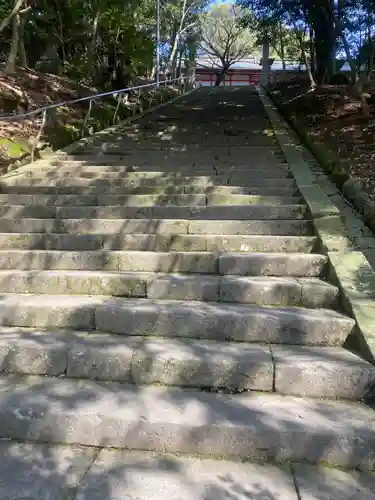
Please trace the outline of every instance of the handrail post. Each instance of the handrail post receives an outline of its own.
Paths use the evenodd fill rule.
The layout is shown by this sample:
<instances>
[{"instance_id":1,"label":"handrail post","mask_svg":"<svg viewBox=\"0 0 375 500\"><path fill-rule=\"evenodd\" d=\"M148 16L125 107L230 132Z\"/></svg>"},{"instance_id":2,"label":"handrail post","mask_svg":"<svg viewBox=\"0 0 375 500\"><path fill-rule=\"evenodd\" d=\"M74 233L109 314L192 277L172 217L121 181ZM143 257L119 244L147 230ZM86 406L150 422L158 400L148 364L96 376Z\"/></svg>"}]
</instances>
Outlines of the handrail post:
<instances>
[{"instance_id":1,"label":"handrail post","mask_svg":"<svg viewBox=\"0 0 375 500\"><path fill-rule=\"evenodd\" d=\"M118 111L121 103L122 97L122 93L120 93L119 92L117 105L113 116L113 125L115 125Z\"/></svg>"},{"instance_id":2,"label":"handrail post","mask_svg":"<svg viewBox=\"0 0 375 500\"><path fill-rule=\"evenodd\" d=\"M93 99L90 99L89 104L89 108L87 113L86 114L84 122L82 126L81 133L81 137L85 136L84 135L84 132L87 127L87 124L91 114Z\"/></svg>"},{"instance_id":3,"label":"handrail post","mask_svg":"<svg viewBox=\"0 0 375 500\"><path fill-rule=\"evenodd\" d=\"M38 143L40 139L46 122L47 116L47 110L46 108L43 112L42 118L42 122L38 133L33 143L31 153L31 162L33 162L34 161L35 151L37 147Z\"/></svg>"}]
</instances>

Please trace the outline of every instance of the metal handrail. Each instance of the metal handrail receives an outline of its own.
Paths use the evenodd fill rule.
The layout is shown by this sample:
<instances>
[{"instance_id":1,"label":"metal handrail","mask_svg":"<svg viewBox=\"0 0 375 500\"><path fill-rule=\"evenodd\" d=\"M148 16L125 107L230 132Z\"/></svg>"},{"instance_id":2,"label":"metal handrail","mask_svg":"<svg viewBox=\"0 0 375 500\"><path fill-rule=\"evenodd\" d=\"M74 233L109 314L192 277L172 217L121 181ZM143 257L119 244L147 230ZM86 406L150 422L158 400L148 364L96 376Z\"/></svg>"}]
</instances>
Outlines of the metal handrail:
<instances>
[{"instance_id":1,"label":"metal handrail","mask_svg":"<svg viewBox=\"0 0 375 500\"><path fill-rule=\"evenodd\" d=\"M118 90L105 92L84 97L68 101L64 101L41 107L32 111L16 115L0 115L0 120L17 120L22 118L26 118L41 113L50 109L54 109L87 101L94 101L101 98L111 96L128 92L165 84L169 84L175 82L179 82L191 79L191 77L182 77L171 80L165 80L158 82L160 83L155 82L148 84L125 88Z\"/></svg>"},{"instance_id":2,"label":"metal handrail","mask_svg":"<svg viewBox=\"0 0 375 500\"><path fill-rule=\"evenodd\" d=\"M47 114L49 110L76 104L89 101L89 107L82 126L80 135L82 139L88 129L87 125L92 111L92 105L95 101L104 97L113 96L118 96L119 98L112 120L114 125L115 123L121 102L120 95L135 91L140 91L143 89L154 87L158 88L162 85L172 84L175 82L184 82L183 92L186 92L186 84L190 81L194 82L194 78L190 77L182 77L170 80L165 80L158 82L131 87L113 91L105 92L84 97L75 99L70 101L65 101L49 105L24 113L16 115L8 115L0 116L0 120L14 121L26 118L40 114L42 114L42 119L40 128L31 148L31 161L34 161L35 150L42 135L44 127L47 121ZM149 97L149 108L151 108L153 96ZM136 110L136 106L133 106L133 116L135 116ZM139 102L140 92L136 104L137 105ZM161 96L161 100L163 100L163 96Z\"/></svg>"}]
</instances>

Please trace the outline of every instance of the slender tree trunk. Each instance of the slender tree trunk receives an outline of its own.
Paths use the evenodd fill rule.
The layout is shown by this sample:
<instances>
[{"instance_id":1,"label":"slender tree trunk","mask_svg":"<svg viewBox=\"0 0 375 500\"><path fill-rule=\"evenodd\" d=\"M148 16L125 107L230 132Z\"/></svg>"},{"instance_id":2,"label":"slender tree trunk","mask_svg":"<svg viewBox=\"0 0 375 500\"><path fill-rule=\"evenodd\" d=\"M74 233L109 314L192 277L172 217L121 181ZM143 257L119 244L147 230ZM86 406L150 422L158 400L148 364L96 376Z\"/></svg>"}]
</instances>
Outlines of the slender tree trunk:
<instances>
[{"instance_id":1,"label":"slender tree trunk","mask_svg":"<svg viewBox=\"0 0 375 500\"><path fill-rule=\"evenodd\" d=\"M20 13L24 6L24 0L14 0L14 6L11 12L6 18L1 21L0 26L0 33L2 33L7 26L11 23L16 15Z\"/></svg>"},{"instance_id":2,"label":"slender tree trunk","mask_svg":"<svg viewBox=\"0 0 375 500\"><path fill-rule=\"evenodd\" d=\"M310 60L310 66L312 74L315 75L316 69L315 55L314 44L314 33L312 28L310 26L309 28L309 40Z\"/></svg>"},{"instance_id":3,"label":"slender tree trunk","mask_svg":"<svg viewBox=\"0 0 375 500\"><path fill-rule=\"evenodd\" d=\"M4 72L7 74L15 73L16 69L16 65L19 47L20 31L20 16L18 12L13 18L12 23L12 39L11 46L7 61Z\"/></svg>"},{"instance_id":4,"label":"slender tree trunk","mask_svg":"<svg viewBox=\"0 0 375 500\"><path fill-rule=\"evenodd\" d=\"M178 58L178 61L176 75L177 77L181 77L182 66L182 62L184 53L184 48L182 47L180 47Z\"/></svg>"},{"instance_id":5,"label":"slender tree trunk","mask_svg":"<svg viewBox=\"0 0 375 500\"><path fill-rule=\"evenodd\" d=\"M286 70L285 51L284 37L283 36L282 25L283 24L279 23L279 30L280 50L280 58L281 56L283 74L285 74Z\"/></svg>"},{"instance_id":6,"label":"slender tree trunk","mask_svg":"<svg viewBox=\"0 0 375 500\"><path fill-rule=\"evenodd\" d=\"M301 54L305 65L309 80L310 84L310 86L312 89L316 87L316 84L314 76L311 70L311 68L310 63L308 59L304 41L304 38L299 29L295 20L293 13L289 10L289 16L294 28L298 42L300 46Z\"/></svg>"},{"instance_id":7,"label":"slender tree trunk","mask_svg":"<svg viewBox=\"0 0 375 500\"><path fill-rule=\"evenodd\" d=\"M316 82L313 74L311 70L311 66L307 54L303 37L296 26L295 25L296 34L300 47L302 57L304 64L305 65L311 88L315 88L316 86Z\"/></svg>"},{"instance_id":8,"label":"slender tree trunk","mask_svg":"<svg viewBox=\"0 0 375 500\"><path fill-rule=\"evenodd\" d=\"M22 67L27 68L28 66L27 55L25 47L24 38L24 30L27 18L27 14L23 14L25 15L21 15L20 19L19 30L19 42L18 49L19 65Z\"/></svg>"}]
</instances>

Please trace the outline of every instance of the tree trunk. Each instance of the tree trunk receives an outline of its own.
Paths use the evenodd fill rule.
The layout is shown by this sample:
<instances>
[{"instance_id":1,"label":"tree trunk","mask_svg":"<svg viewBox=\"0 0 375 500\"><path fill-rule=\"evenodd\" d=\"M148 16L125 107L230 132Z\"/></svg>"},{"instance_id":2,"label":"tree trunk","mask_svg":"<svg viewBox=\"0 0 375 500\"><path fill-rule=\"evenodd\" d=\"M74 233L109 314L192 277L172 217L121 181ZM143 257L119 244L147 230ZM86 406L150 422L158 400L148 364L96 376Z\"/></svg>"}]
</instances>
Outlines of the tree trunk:
<instances>
[{"instance_id":1,"label":"tree trunk","mask_svg":"<svg viewBox=\"0 0 375 500\"><path fill-rule=\"evenodd\" d=\"M315 38L316 72L316 77L318 84L321 84L330 77L333 65L332 62L333 48L335 44L334 14L332 6L332 0L316 0L313 4L311 11L312 26L314 30Z\"/></svg>"},{"instance_id":2,"label":"tree trunk","mask_svg":"<svg viewBox=\"0 0 375 500\"><path fill-rule=\"evenodd\" d=\"M309 61L307 55L303 39L298 36L298 38L300 45L301 50L302 58L304 62L309 80L310 84L310 86L312 89L316 87L316 82L313 74L311 70L311 66Z\"/></svg>"},{"instance_id":3,"label":"tree trunk","mask_svg":"<svg viewBox=\"0 0 375 500\"><path fill-rule=\"evenodd\" d=\"M24 68L28 67L27 55L25 47L24 38L24 30L26 22L27 16L27 14L23 14L20 19L19 30L19 42L18 47L19 65Z\"/></svg>"},{"instance_id":4,"label":"tree trunk","mask_svg":"<svg viewBox=\"0 0 375 500\"><path fill-rule=\"evenodd\" d=\"M176 59L178 50L179 42L179 30L175 27L174 33L172 47L167 67L172 79L175 78Z\"/></svg>"},{"instance_id":5,"label":"tree trunk","mask_svg":"<svg viewBox=\"0 0 375 500\"><path fill-rule=\"evenodd\" d=\"M229 68L227 67L223 67L216 75L215 86L220 86L221 82L222 83Z\"/></svg>"},{"instance_id":6,"label":"tree trunk","mask_svg":"<svg viewBox=\"0 0 375 500\"><path fill-rule=\"evenodd\" d=\"M312 74L314 75L316 71L315 57L314 42L314 34L312 29L310 26L309 31L309 39L310 59L310 66Z\"/></svg>"},{"instance_id":7,"label":"tree trunk","mask_svg":"<svg viewBox=\"0 0 375 500\"><path fill-rule=\"evenodd\" d=\"M295 32L296 30L296 35L299 43L302 57L308 76L310 84L310 86L312 89L316 87L316 82L313 74L311 70L311 66L307 56L307 54L303 37L297 27L295 23L293 21Z\"/></svg>"},{"instance_id":8,"label":"tree trunk","mask_svg":"<svg viewBox=\"0 0 375 500\"><path fill-rule=\"evenodd\" d=\"M283 36L282 25L283 24L279 23L279 29L280 49L280 58L281 56L283 74L285 74L286 70L285 51L284 39Z\"/></svg>"},{"instance_id":9,"label":"tree trunk","mask_svg":"<svg viewBox=\"0 0 375 500\"><path fill-rule=\"evenodd\" d=\"M23 8L24 4L24 0L14 0L14 6L11 12L0 24L0 33L2 33L7 26L11 23L16 15L20 13L20 12Z\"/></svg>"},{"instance_id":10,"label":"tree trunk","mask_svg":"<svg viewBox=\"0 0 375 500\"><path fill-rule=\"evenodd\" d=\"M4 72L7 74L15 73L16 69L16 64L18 53L19 48L20 30L20 16L18 12L13 18L12 23L12 39L11 46L7 61Z\"/></svg>"},{"instance_id":11,"label":"tree trunk","mask_svg":"<svg viewBox=\"0 0 375 500\"><path fill-rule=\"evenodd\" d=\"M89 57L91 62L92 68L92 74L94 82L97 76L100 71L100 64L98 64L97 50L98 44L98 27L99 23L100 13L99 8L94 17L91 30L91 44Z\"/></svg>"}]
</instances>

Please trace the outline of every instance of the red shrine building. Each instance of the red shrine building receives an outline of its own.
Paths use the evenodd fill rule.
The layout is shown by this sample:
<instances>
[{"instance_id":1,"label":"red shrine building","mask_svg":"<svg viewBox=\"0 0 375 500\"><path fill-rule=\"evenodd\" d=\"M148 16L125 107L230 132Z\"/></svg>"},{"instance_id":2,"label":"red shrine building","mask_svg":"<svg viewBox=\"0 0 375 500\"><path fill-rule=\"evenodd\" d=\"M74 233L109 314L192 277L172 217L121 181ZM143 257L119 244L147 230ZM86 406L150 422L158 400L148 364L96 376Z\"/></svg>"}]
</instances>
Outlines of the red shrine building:
<instances>
[{"instance_id":1,"label":"red shrine building","mask_svg":"<svg viewBox=\"0 0 375 500\"><path fill-rule=\"evenodd\" d=\"M232 65L228 72L222 85L230 86L255 85L260 83L262 68L260 61L256 61L254 57L244 58ZM196 59L195 79L198 86L214 86L217 72L220 71L220 65L215 63L212 58L203 56ZM299 73L304 71L303 67L296 64L288 64L284 71L281 62L275 60L269 69L269 77L271 81L280 76L283 72L294 73Z\"/></svg>"}]
</instances>

